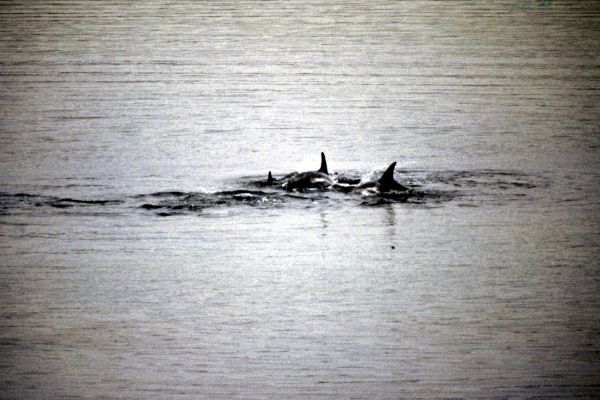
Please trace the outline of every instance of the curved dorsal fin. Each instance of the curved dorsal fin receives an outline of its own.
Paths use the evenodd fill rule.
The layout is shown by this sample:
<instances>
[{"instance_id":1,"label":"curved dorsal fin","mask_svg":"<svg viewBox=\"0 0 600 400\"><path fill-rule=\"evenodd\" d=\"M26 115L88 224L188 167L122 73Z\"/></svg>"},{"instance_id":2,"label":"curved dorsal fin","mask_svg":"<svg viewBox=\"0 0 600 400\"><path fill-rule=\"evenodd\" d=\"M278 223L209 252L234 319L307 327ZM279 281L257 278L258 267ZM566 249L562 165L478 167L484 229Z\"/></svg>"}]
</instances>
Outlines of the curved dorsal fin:
<instances>
[{"instance_id":1,"label":"curved dorsal fin","mask_svg":"<svg viewBox=\"0 0 600 400\"><path fill-rule=\"evenodd\" d=\"M382 176L378 181L380 190L384 192L391 191L410 191L410 189L404 186L397 182L394 178L394 170L397 162L393 162L387 169Z\"/></svg>"},{"instance_id":2,"label":"curved dorsal fin","mask_svg":"<svg viewBox=\"0 0 600 400\"><path fill-rule=\"evenodd\" d=\"M393 162L386 170L383 174L379 180L379 183L383 185L390 186L390 184L396 183L395 179L394 178L394 170L397 162Z\"/></svg>"},{"instance_id":3,"label":"curved dorsal fin","mask_svg":"<svg viewBox=\"0 0 600 400\"><path fill-rule=\"evenodd\" d=\"M321 152L321 165L319 170L317 171L328 175L328 172L326 160L325 156L323 152Z\"/></svg>"}]
</instances>

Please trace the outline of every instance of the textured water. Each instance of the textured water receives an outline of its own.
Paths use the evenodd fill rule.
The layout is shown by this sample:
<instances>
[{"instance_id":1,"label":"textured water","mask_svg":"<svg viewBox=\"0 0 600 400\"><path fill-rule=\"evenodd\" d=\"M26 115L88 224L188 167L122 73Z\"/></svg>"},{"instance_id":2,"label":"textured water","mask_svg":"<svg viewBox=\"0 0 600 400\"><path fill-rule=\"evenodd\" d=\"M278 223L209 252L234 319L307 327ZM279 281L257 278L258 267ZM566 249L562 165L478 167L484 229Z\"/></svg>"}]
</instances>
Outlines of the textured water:
<instances>
[{"instance_id":1,"label":"textured water","mask_svg":"<svg viewBox=\"0 0 600 400\"><path fill-rule=\"evenodd\" d=\"M146 2L0 1L0 398L208 398L212 399L595 398L600 397L600 130L600 6L594 1L261 1ZM389 199L331 190L296 193L261 185L270 170L277 176L318 168L320 151L326 152L330 172L349 179L376 179L392 161L398 161L395 178L415 191L408 199Z\"/></svg>"}]
</instances>

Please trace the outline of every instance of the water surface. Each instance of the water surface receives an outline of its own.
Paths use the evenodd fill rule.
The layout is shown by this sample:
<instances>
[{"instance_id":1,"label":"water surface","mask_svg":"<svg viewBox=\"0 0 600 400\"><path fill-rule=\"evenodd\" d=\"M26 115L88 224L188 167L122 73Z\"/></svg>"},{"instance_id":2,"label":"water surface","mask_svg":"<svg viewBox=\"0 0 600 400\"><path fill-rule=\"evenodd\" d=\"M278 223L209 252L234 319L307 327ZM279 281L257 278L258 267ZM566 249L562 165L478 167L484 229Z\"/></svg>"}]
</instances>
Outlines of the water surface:
<instances>
[{"instance_id":1,"label":"water surface","mask_svg":"<svg viewBox=\"0 0 600 400\"><path fill-rule=\"evenodd\" d=\"M600 392L599 150L600 8L593 2L531 1L333 1L83 2L75 1L3 2L0 8L0 398L383 398L595 398ZM375 178L393 161L398 161L396 179L420 193L407 202L383 202L331 191L294 195L253 185L270 170L277 175L318 168L320 151L325 152L331 172L364 179Z\"/></svg>"}]
</instances>

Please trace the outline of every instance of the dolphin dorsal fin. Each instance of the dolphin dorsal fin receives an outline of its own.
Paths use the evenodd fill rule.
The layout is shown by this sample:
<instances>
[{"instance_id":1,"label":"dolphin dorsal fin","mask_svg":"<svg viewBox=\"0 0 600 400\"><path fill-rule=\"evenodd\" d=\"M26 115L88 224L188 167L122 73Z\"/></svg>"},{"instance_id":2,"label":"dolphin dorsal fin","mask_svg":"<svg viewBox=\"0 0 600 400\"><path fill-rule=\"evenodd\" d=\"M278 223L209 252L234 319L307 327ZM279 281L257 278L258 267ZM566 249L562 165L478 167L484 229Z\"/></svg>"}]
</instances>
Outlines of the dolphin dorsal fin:
<instances>
[{"instance_id":1,"label":"dolphin dorsal fin","mask_svg":"<svg viewBox=\"0 0 600 400\"><path fill-rule=\"evenodd\" d=\"M394 178L394 172L396 164L396 162L391 163L379 180L380 184L388 186L393 183L397 183L396 182Z\"/></svg>"},{"instance_id":2,"label":"dolphin dorsal fin","mask_svg":"<svg viewBox=\"0 0 600 400\"><path fill-rule=\"evenodd\" d=\"M272 185L274 180L273 179L271 171L268 172L267 185Z\"/></svg>"},{"instance_id":3,"label":"dolphin dorsal fin","mask_svg":"<svg viewBox=\"0 0 600 400\"><path fill-rule=\"evenodd\" d=\"M321 165L319 170L317 171L328 175L328 172L326 160L325 156L323 152L321 152Z\"/></svg>"}]
</instances>

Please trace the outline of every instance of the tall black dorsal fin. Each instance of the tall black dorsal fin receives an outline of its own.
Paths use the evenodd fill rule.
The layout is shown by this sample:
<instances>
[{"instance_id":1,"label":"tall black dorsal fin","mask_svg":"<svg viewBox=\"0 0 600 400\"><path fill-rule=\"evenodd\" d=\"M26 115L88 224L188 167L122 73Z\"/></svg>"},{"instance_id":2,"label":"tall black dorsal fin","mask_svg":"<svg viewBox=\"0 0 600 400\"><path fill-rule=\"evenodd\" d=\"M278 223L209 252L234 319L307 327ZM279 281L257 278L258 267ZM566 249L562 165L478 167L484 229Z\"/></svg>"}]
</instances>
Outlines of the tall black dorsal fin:
<instances>
[{"instance_id":1,"label":"tall black dorsal fin","mask_svg":"<svg viewBox=\"0 0 600 400\"><path fill-rule=\"evenodd\" d=\"M268 172L267 185L271 186L272 185L274 180L273 179L271 171Z\"/></svg>"},{"instance_id":2,"label":"tall black dorsal fin","mask_svg":"<svg viewBox=\"0 0 600 400\"><path fill-rule=\"evenodd\" d=\"M394 178L394 172L396 164L396 162L393 162L387 169L383 174L379 180L379 183L383 185L389 186L391 184L396 183L395 179Z\"/></svg>"},{"instance_id":3,"label":"tall black dorsal fin","mask_svg":"<svg viewBox=\"0 0 600 400\"><path fill-rule=\"evenodd\" d=\"M317 171L328 175L328 172L326 160L325 156L323 152L321 152L321 165L319 170Z\"/></svg>"}]
</instances>

